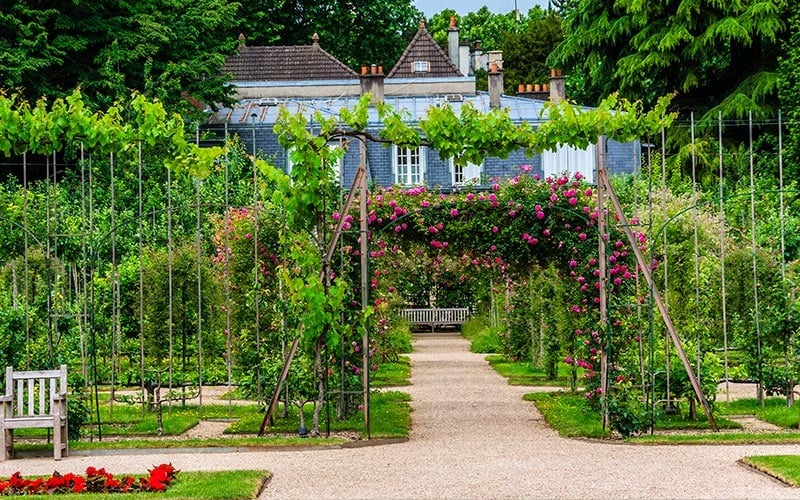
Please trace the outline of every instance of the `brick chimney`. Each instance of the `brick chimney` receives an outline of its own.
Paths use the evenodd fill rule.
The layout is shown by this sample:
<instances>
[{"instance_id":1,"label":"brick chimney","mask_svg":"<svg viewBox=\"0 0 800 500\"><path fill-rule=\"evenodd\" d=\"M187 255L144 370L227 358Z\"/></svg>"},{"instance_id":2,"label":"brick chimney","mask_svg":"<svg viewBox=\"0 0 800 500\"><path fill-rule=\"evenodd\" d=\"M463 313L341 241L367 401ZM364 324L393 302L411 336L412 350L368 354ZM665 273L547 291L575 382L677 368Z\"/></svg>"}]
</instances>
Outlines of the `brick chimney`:
<instances>
[{"instance_id":1,"label":"brick chimney","mask_svg":"<svg viewBox=\"0 0 800 500\"><path fill-rule=\"evenodd\" d=\"M565 81L561 69L551 69L550 82L550 100L555 103L559 102L566 98L565 91Z\"/></svg>"},{"instance_id":2,"label":"brick chimney","mask_svg":"<svg viewBox=\"0 0 800 500\"><path fill-rule=\"evenodd\" d=\"M450 25L448 31L448 54L451 60L456 67L460 68L460 59L459 36L459 30L456 25L456 21L455 16L450 16Z\"/></svg>"},{"instance_id":3,"label":"brick chimney","mask_svg":"<svg viewBox=\"0 0 800 500\"><path fill-rule=\"evenodd\" d=\"M370 66L362 66L362 71L360 76L361 96L371 92L372 95L372 104L384 103L384 83L385 77L382 66L377 66L374 64Z\"/></svg>"},{"instance_id":4,"label":"brick chimney","mask_svg":"<svg viewBox=\"0 0 800 500\"><path fill-rule=\"evenodd\" d=\"M491 109L496 109L500 108L501 99L503 92L503 72L502 67L497 64L497 62L492 62L490 65L488 75L488 89Z\"/></svg>"}]
</instances>

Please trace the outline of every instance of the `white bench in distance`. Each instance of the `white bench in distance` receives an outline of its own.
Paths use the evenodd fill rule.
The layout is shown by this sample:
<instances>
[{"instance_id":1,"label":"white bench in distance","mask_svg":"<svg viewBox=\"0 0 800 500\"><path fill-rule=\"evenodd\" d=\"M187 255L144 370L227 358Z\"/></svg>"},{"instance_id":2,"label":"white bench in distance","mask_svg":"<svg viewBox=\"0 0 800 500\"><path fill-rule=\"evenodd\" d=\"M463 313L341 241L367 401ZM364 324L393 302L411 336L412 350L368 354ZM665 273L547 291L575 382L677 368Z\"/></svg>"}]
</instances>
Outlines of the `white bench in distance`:
<instances>
[{"instance_id":1,"label":"white bench in distance","mask_svg":"<svg viewBox=\"0 0 800 500\"><path fill-rule=\"evenodd\" d=\"M68 454L67 383L67 366L62 364L59 370L16 371L10 365L6 370L5 394L0 397L2 408L0 415L0 447L3 451L0 457L2 461L13 457L13 429L28 428L53 428L54 459L59 460Z\"/></svg>"}]
</instances>

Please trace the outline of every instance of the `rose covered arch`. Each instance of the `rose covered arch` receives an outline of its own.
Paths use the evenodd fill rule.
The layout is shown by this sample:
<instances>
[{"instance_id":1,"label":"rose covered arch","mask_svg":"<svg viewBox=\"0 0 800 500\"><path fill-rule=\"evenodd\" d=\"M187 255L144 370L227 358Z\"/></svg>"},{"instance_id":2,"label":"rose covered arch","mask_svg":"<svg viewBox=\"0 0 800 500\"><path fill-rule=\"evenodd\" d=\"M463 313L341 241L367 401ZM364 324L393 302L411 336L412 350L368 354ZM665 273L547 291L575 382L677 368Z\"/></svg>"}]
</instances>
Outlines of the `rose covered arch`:
<instances>
[{"instance_id":1,"label":"rose covered arch","mask_svg":"<svg viewBox=\"0 0 800 500\"><path fill-rule=\"evenodd\" d=\"M469 189L447 194L420 187L408 188L394 187L373 191L368 200L368 209L371 304L377 309L382 326L390 315L391 306L402 303L400 282L408 272L408 261L423 261L432 275L452 274L464 280L487 275L512 281L525 279L531 274L552 265L571 290L572 300L564 314L575 322L566 359L575 374L579 366L584 369L587 385L600 387L600 355L602 351L622 352L639 346L635 327L622 318L631 310L616 308L609 328L614 327L614 345L600 327L601 269L598 254L598 212L595 188L579 175L538 178L524 164L515 178L495 181L487 191ZM636 294L637 266L624 234L612 225L602 239L607 247L607 289L611 301L630 303L629 297ZM344 217L344 229L351 229L358 219L357 208L347 214L332 213L334 222ZM356 258L359 254L359 246L352 232L345 248ZM646 242L644 234L636 231L635 236L643 250Z\"/></svg>"}]
</instances>

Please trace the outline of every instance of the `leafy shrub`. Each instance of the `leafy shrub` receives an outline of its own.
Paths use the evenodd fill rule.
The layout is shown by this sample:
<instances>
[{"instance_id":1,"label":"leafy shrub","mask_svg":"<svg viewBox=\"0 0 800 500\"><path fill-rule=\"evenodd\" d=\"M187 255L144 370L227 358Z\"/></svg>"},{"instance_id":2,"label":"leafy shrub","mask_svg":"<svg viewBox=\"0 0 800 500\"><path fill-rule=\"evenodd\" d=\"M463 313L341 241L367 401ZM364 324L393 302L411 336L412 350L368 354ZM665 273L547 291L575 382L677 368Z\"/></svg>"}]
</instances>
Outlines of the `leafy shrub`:
<instances>
[{"instance_id":1,"label":"leafy shrub","mask_svg":"<svg viewBox=\"0 0 800 500\"><path fill-rule=\"evenodd\" d=\"M640 400L636 392L631 388L629 383L618 384L607 399L610 426L614 430L618 432L625 438L641 434L648 428L650 421L650 414L645 403Z\"/></svg>"},{"instance_id":2,"label":"leafy shrub","mask_svg":"<svg viewBox=\"0 0 800 500\"><path fill-rule=\"evenodd\" d=\"M75 441L80 440L82 433L82 427L90 423L91 417L91 411L84 395L81 391L77 391L67 398L68 426L68 439Z\"/></svg>"},{"instance_id":3,"label":"leafy shrub","mask_svg":"<svg viewBox=\"0 0 800 500\"><path fill-rule=\"evenodd\" d=\"M411 341L412 343L411 325L408 319L399 316L392 318L391 323L386 334L387 340L387 347L394 357L398 354L411 352L412 348Z\"/></svg>"},{"instance_id":4,"label":"leafy shrub","mask_svg":"<svg viewBox=\"0 0 800 500\"><path fill-rule=\"evenodd\" d=\"M471 352L482 353L497 353L502 352L502 344L499 333L501 330L498 328L488 328L473 338L470 349Z\"/></svg>"},{"instance_id":5,"label":"leafy shrub","mask_svg":"<svg viewBox=\"0 0 800 500\"><path fill-rule=\"evenodd\" d=\"M478 316L472 318L462 325L462 335L471 341L470 351L478 353L501 353L503 348L502 342L499 334L502 329L490 327L484 316Z\"/></svg>"}]
</instances>

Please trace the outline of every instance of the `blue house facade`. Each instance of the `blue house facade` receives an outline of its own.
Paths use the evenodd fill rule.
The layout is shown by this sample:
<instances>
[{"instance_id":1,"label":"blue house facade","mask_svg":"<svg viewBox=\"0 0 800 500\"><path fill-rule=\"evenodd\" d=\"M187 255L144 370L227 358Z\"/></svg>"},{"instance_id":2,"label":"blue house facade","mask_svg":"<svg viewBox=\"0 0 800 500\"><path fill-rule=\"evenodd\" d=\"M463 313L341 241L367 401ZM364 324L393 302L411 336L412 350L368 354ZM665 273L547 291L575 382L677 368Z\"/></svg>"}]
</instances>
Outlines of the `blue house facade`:
<instances>
[{"instance_id":1,"label":"blue house facade","mask_svg":"<svg viewBox=\"0 0 800 500\"><path fill-rule=\"evenodd\" d=\"M471 56L471 61L484 61L488 67L489 92L476 91L474 77L462 74L462 69L469 68L457 43L458 31L453 20L450 31L450 55L446 54L435 42L422 23L418 32L392 70L385 76L380 66L362 67L361 75L348 68L322 49L316 35L311 46L275 47L240 47L239 54L229 59L225 70L231 73L239 95L239 101L235 107L221 109L210 117L204 128L218 132L223 128L230 134L237 134L250 151L254 151L288 173L292 170L289 151L280 146L273 131L280 107L305 115L313 128L313 116L317 111L326 116L338 116L342 108L353 108L362 95L368 92L376 99L406 113L412 126L427 114L428 109L435 106L451 106L457 114L467 102L483 113L497 108L507 110L514 123L540 124L545 100L563 99L563 77L555 71L550 78L549 93L521 93L516 96L503 95L502 56L499 52ZM520 165L530 165L531 172L544 176L580 172L590 182L594 180L597 153L595 144L584 150L565 147L530 157L522 149L504 158L487 157L480 165L455 166L450 158L441 158L437 151L424 146L413 149L367 143L367 166L369 182L379 186L421 186L448 191L467 185L481 186L520 174ZM638 142L624 143L609 141L603 145L606 167L610 174L632 173L640 166L641 146ZM359 166L359 147L346 148L346 153L340 165L334 166L343 186L349 186ZM377 136L382 126L375 109L371 107L367 131Z\"/></svg>"}]
</instances>

